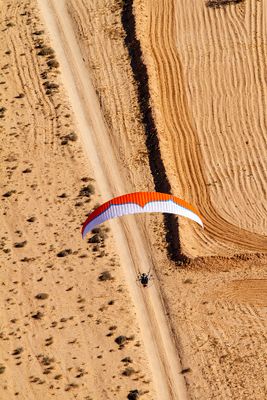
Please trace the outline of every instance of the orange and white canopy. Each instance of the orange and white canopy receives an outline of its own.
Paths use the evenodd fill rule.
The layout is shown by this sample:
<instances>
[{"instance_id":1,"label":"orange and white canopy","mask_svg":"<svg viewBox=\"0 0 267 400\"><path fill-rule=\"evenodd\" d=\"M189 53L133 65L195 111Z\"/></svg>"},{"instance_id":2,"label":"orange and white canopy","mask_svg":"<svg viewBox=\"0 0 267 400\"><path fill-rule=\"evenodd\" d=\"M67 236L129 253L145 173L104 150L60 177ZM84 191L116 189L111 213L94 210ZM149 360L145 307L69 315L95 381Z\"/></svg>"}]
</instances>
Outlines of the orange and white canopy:
<instances>
[{"instance_id":1,"label":"orange and white canopy","mask_svg":"<svg viewBox=\"0 0 267 400\"><path fill-rule=\"evenodd\" d=\"M135 193L126 194L112 199L101 205L91 212L82 227L82 235L83 237L96 226L106 221L107 220L129 214L153 212L169 213L183 216L195 221L203 227L203 224L200 216L196 209L187 202L172 195L156 192L137 192Z\"/></svg>"}]
</instances>

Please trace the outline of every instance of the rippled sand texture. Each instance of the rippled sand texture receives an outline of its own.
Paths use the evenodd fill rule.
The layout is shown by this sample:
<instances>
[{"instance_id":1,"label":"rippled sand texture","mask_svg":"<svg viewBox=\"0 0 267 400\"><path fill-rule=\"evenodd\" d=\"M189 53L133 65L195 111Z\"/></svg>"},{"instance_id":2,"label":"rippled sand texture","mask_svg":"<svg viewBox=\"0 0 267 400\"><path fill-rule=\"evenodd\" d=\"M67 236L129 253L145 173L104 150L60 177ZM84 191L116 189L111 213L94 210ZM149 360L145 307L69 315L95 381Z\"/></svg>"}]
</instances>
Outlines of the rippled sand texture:
<instances>
[{"instance_id":1,"label":"rippled sand texture","mask_svg":"<svg viewBox=\"0 0 267 400\"><path fill-rule=\"evenodd\" d=\"M266 159L267 150L266 135L266 14L267 6L266 1L250 1L217 9L207 8L202 0L190 2L183 0L176 2L168 0L152 2L148 1L136 1L135 6L137 28L149 74L153 109L161 142L161 151L174 192L191 201L198 207L204 219L205 233L181 220L181 237L184 250L188 255L226 255L243 252L266 251L267 247L266 228L267 205L266 196L267 178Z\"/></svg>"}]
</instances>

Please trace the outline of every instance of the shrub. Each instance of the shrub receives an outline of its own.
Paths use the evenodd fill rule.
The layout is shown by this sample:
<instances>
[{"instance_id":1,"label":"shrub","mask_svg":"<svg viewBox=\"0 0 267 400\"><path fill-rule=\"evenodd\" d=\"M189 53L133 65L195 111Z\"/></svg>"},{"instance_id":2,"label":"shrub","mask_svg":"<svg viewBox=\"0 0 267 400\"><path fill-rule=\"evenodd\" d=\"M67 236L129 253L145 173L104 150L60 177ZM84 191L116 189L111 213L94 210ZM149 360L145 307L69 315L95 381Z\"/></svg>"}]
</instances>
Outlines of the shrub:
<instances>
[{"instance_id":1,"label":"shrub","mask_svg":"<svg viewBox=\"0 0 267 400\"><path fill-rule=\"evenodd\" d=\"M5 371L6 367L2 364L0 364L0 374L3 374Z\"/></svg>"},{"instance_id":2,"label":"shrub","mask_svg":"<svg viewBox=\"0 0 267 400\"><path fill-rule=\"evenodd\" d=\"M44 82L44 85L46 89L56 89L60 86L58 84L51 82L48 81Z\"/></svg>"},{"instance_id":3,"label":"shrub","mask_svg":"<svg viewBox=\"0 0 267 400\"><path fill-rule=\"evenodd\" d=\"M59 62L57 60L53 59L49 60L47 62L48 67L52 69L53 68L58 68L59 66Z\"/></svg>"},{"instance_id":4,"label":"shrub","mask_svg":"<svg viewBox=\"0 0 267 400\"><path fill-rule=\"evenodd\" d=\"M128 356L128 357L123 358L121 361L122 362L127 363L131 363L134 361L131 359L132 358Z\"/></svg>"},{"instance_id":5,"label":"shrub","mask_svg":"<svg viewBox=\"0 0 267 400\"><path fill-rule=\"evenodd\" d=\"M185 368L181 370L181 374L185 374L191 372L191 369L189 368Z\"/></svg>"},{"instance_id":6,"label":"shrub","mask_svg":"<svg viewBox=\"0 0 267 400\"><path fill-rule=\"evenodd\" d=\"M19 347L15 349L12 353L12 355L18 355L22 353L23 352L23 348L21 347Z\"/></svg>"},{"instance_id":7,"label":"shrub","mask_svg":"<svg viewBox=\"0 0 267 400\"><path fill-rule=\"evenodd\" d=\"M29 218L28 217L27 222L31 222L31 223L35 221L36 221L36 217L33 216Z\"/></svg>"},{"instance_id":8,"label":"shrub","mask_svg":"<svg viewBox=\"0 0 267 400\"><path fill-rule=\"evenodd\" d=\"M36 299L43 300L47 299L49 296L47 293L38 293L35 297Z\"/></svg>"},{"instance_id":9,"label":"shrub","mask_svg":"<svg viewBox=\"0 0 267 400\"><path fill-rule=\"evenodd\" d=\"M33 35L37 35L38 36L43 34L44 32L44 30L41 30L33 32Z\"/></svg>"},{"instance_id":10,"label":"shrub","mask_svg":"<svg viewBox=\"0 0 267 400\"><path fill-rule=\"evenodd\" d=\"M72 254L72 250L70 249L67 249L63 250L58 253L57 252L57 257L64 257L68 255Z\"/></svg>"},{"instance_id":11,"label":"shrub","mask_svg":"<svg viewBox=\"0 0 267 400\"><path fill-rule=\"evenodd\" d=\"M122 373L122 375L126 376L130 376L134 374L135 372L135 370L131 367L127 367Z\"/></svg>"},{"instance_id":12,"label":"shrub","mask_svg":"<svg viewBox=\"0 0 267 400\"><path fill-rule=\"evenodd\" d=\"M121 336L118 336L115 340L116 343L121 346L122 345L126 343L127 339L127 337L123 335L119 335Z\"/></svg>"},{"instance_id":13,"label":"shrub","mask_svg":"<svg viewBox=\"0 0 267 400\"><path fill-rule=\"evenodd\" d=\"M25 241L20 242L16 242L14 245L15 248L20 248L24 247L27 243L26 239Z\"/></svg>"},{"instance_id":14,"label":"shrub","mask_svg":"<svg viewBox=\"0 0 267 400\"><path fill-rule=\"evenodd\" d=\"M113 278L109 271L105 271L103 272L99 275L98 280L101 281L113 280Z\"/></svg>"},{"instance_id":15,"label":"shrub","mask_svg":"<svg viewBox=\"0 0 267 400\"><path fill-rule=\"evenodd\" d=\"M30 316L34 319L39 320L45 315L39 311L35 312L37 313L32 314L32 316Z\"/></svg>"},{"instance_id":16,"label":"shrub","mask_svg":"<svg viewBox=\"0 0 267 400\"><path fill-rule=\"evenodd\" d=\"M90 184L86 186L81 189L79 193L79 197L91 197L89 196L95 193L95 191L94 186L91 184Z\"/></svg>"},{"instance_id":17,"label":"shrub","mask_svg":"<svg viewBox=\"0 0 267 400\"><path fill-rule=\"evenodd\" d=\"M41 56L45 56L49 55L54 54L54 50L52 48L44 46L37 54Z\"/></svg>"},{"instance_id":18,"label":"shrub","mask_svg":"<svg viewBox=\"0 0 267 400\"><path fill-rule=\"evenodd\" d=\"M131 390L128 395L127 398L129 400L137 400L139 397L139 392L136 388L135 390Z\"/></svg>"},{"instance_id":19,"label":"shrub","mask_svg":"<svg viewBox=\"0 0 267 400\"><path fill-rule=\"evenodd\" d=\"M208 7L215 8L219 8L221 7L232 3L237 4L244 1L245 0L210 0L206 2L206 6Z\"/></svg>"},{"instance_id":20,"label":"shrub","mask_svg":"<svg viewBox=\"0 0 267 400\"><path fill-rule=\"evenodd\" d=\"M16 190L11 190L3 194L3 197L9 197L13 194L16 193Z\"/></svg>"}]
</instances>

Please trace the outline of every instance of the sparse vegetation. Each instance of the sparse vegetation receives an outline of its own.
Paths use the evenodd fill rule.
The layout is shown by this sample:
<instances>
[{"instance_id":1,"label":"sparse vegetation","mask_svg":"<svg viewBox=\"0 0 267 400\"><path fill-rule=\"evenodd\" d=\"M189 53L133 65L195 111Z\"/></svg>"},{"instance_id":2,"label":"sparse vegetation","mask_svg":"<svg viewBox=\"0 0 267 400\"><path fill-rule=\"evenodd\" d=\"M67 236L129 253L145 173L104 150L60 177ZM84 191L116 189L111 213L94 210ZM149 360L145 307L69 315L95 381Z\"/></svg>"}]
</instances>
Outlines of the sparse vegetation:
<instances>
[{"instance_id":1,"label":"sparse vegetation","mask_svg":"<svg viewBox=\"0 0 267 400\"><path fill-rule=\"evenodd\" d=\"M104 271L99 275L98 280L100 281L104 281L113 280L113 278L110 272L108 271Z\"/></svg>"},{"instance_id":2,"label":"sparse vegetation","mask_svg":"<svg viewBox=\"0 0 267 400\"><path fill-rule=\"evenodd\" d=\"M18 355L22 353L23 352L23 348L21 347L19 347L15 349L12 353L12 355Z\"/></svg>"},{"instance_id":3,"label":"sparse vegetation","mask_svg":"<svg viewBox=\"0 0 267 400\"><path fill-rule=\"evenodd\" d=\"M6 367L2 364L0 364L0 374L3 374L5 371Z\"/></svg>"},{"instance_id":4,"label":"sparse vegetation","mask_svg":"<svg viewBox=\"0 0 267 400\"><path fill-rule=\"evenodd\" d=\"M190 278L186 278L183 282L185 284L192 284L193 282L194 281Z\"/></svg>"},{"instance_id":5,"label":"sparse vegetation","mask_svg":"<svg viewBox=\"0 0 267 400\"><path fill-rule=\"evenodd\" d=\"M42 318L44 315L42 312L38 311L30 316L33 317L31 318L38 320L42 319Z\"/></svg>"},{"instance_id":6,"label":"sparse vegetation","mask_svg":"<svg viewBox=\"0 0 267 400\"><path fill-rule=\"evenodd\" d=\"M93 194L95 193L94 185L90 184L86 186L81 189L79 193L79 197L89 197Z\"/></svg>"},{"instance_id":7,"label":"sparse vegetation","mask_svg":"<svg viewBox=\"0 0 267 400\"><path fill-rule=\"evenodd\" d=\"M126 363L132 363L133 361L131 357L127 356L128 357L124 357L121 361L121 362Z\"/></svg>"},{"instance_id":8,"label":"sparse vegetation","mask_svg":"<svg viewBox=\"0 0 267 400\"><path fill-rule=\"evenodd\" d=\"M57 257L65 257L71 254L72 254L72 250L70 249L67 249L63 250L58 253L57 252Z\"/></svg>"},{"instance_id":9,"label":"sparse vegetation","mask_svg":"<svg viewBox=\"0 0 267 400\"><path fill-rule=\"evenodd\" d=\"M132 375L136 372L135 371L132 367L128 367L124 369L122 373L123 376L127 376L127 377Z\"/></svg>"},{"instance_id":10,"label":"sparse vegetation","mask_svg":"<svg viewBox=\"0 0 267 400\"><path fill-rule=\"evenodd\" d=\"M13 194L16 193L16 190L11 190L3 194L3 197L9 197Z\"/></svg>"},{"instance_id":11,"label":"sparse vegetation","mask_svg":"<svg viewBox=\"0 0 267 400\"><path fill-rule=\"evenodd\" d=\"M242 2L245 0L210 0L206 2L206 6L212 8L219 8L223 6L228 5L234 3L232 4L237 4Z\"/></svg>"},{"instance_id":12,"label":"sparse vegetation","mask_svg":"<svg viewBox=\"0 0 267 400\"><path fill-rule=\"evenodd\" d=\"M185 374L191 372L191 369L189 368L185 368L181 370L181 374Z\"/></svg>"},{"instance_id":13,"label":"sparse vegetation","mask_svg":"<svg viewBox=\"0 0 267 400\"><path fill-rule=\"evenodd\" d=\"M39 293L34 297L39 300L44 300L48 298L50 296L46 293Z\"/></svg>"},{"instance_id":14,"label":"sparse vegetation","mask_svg":"<svg viewBox=\"0 0 267 400\"><path fill-rule=\"evenodd\" d=\"M127 398L129 400L135 400L139 399L140 395L138 390L136 389L132 390L131 390L128 395Z\"/></svg>"},{"instance_id":15,"label":"sparse vegetation","mask_svg":"<svg viewBox=\"0 0 267 400\"><path fill-rule=\"evenodd\" d=\"M54 50L50 47L44 46L37 54L40 56L46 56L54 54Z\"/></svg>"},{"instance_id":16,"label":"sparse vegetation","mask_svg":"<svg viewBox=\"0 0 267 400\"><path fill-rule=\"evenodd\" d=\"M15 98L20 99L25 97L25 95L26 94L20 93L16 96L15 97Z\"/></svg>"},{"instance_id":17,"label":"sparse vegetation","mask_svg":"<svg viewBox=\"0 0 267 400\"><path fill-rule=\"evenodd\" d=\"M45 341L45 346L51 346L49 345L53 344L53 337L49 336L51 337L46 338Z\"/></svg>"},{"instance_id":18,"label":"sparse vegetation","mask_svg":"<svg viewBox=\"0 0 267 400\"><path fill-rule=\"evenodd\" d=\"M72 132L66 135L61 138L62 139L61 144L64 145L68 144L69 140L70 141L74 142L77 141L78 137L76 133L74 132Z\"/></svg>"},{"instance_id":19,"label":"sparse vegetation","mask_svg":"<svg viewBox=\"0 0 267 400\"><path fill-rule=\"evenodd\" d=\"M28 217L27 222L30 222L31 223L36 221L36 217L33 216L29 218Z\"/></svg>"},{"instance_id":20,"label":"sparse vegetation","mask_svg":"<svg viewBox=\"0 0 267 400\"><path fill-rule=\"evenodd\" d=\"M33 35L37 35L38 36L44 34L44 30L39 30L34 32L33 31Z\"/></svg>"},{"instance_id":21,"label":"sparse vegetation","mask_svg":"<svg viewBox=\"0 0 267 400\"><path fill-rule=\"evenodd\" d=\"M31 168L26 168L26 169L21 172L23 173L31 173L32 172Z\"/></svg>"},{"instance_id":22,"label":"sparse vegetation","mask_svg":"<svg viewBox=\"0 0 267 400\"><path fill-rule=\"evenodd\" d=\"M44 84L43 84L46 90L46 94L51 94L60 87L59 86L57 83L56 83L48 81L45 81Z\"/></svg>"},{"instance_id":23,"label":"sparse vegetation","mask_svg":"<svg viewBox=\"0 0 267 400\"><path fill-rule=\"evenodd\" d=\"M59 68L59 62L57 60L53 59L50 60L49 61L48 59L47 64L50 69L55 68Z\"/></svg>"},{"instance_id":24,"label":"sparse vegetation","mask_svg":"<svg viewBox=\"0 0 267 400\"><path fill-rule=\"evenodd\" d=\"M115 340L116 343L121 346L122 345L124 345L127 341L127 337L123 335L119 335L121 336L118 336Z\"/></svg>"},{"instance_id":25,"label":"sparse vegetation","mask_svg":"<svg viewBox=\"0 0 267 400\"><path fill-rule=\"evenodd\" d=\"M25 241L19 242L14 243L14 247L17 248L23 248L27 243L26 239Z\"/></svg>"}]
</instances>

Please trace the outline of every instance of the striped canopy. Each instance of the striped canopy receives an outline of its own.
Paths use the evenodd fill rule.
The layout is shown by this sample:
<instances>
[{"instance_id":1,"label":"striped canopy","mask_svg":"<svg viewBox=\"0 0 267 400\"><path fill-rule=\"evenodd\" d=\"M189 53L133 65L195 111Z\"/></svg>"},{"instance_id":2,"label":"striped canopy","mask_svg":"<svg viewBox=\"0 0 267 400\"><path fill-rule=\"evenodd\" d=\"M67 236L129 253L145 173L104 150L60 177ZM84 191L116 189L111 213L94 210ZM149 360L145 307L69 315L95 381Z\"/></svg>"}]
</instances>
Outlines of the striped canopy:
<instances>
[{"instance_id":1,"label":"striped canopy","mask_svg":"<svg viewBox=\"0 0 267 400\"><path fill-rule=\"evenodd\" d=\"M152 212L168 213L175 214L186 217L198 223L203 227L203 224L200 216L196 209L187 202L172 195L156 192L136 192L134 193L126 194L112 199L97 207L94 211L90 213L83 225L82 230L82 236L85 237L88 232L98 225L110 219L128 214L132 214Z\"/></svg>"}]
</instances>

